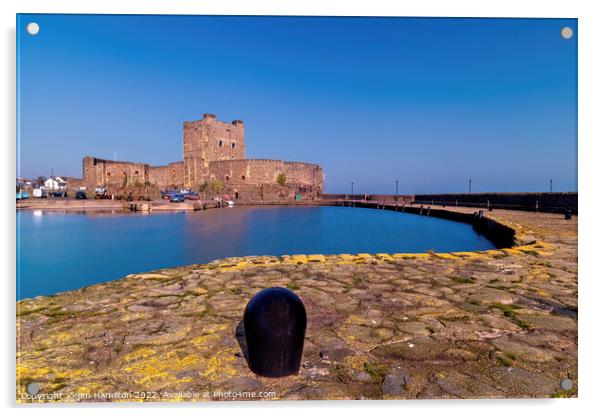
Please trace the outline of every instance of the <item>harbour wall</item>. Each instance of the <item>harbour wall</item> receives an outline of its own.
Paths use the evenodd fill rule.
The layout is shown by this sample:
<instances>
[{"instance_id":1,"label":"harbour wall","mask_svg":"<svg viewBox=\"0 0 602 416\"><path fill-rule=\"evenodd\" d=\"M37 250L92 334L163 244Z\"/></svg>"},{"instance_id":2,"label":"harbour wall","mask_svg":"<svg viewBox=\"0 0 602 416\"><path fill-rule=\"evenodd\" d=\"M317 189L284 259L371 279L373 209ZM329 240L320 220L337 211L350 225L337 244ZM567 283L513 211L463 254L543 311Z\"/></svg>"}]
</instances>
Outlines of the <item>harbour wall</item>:
<instances>
[{"instance_id":1,"label":"harbour wall","mask_svg":"<svg viewBox=\"0 0 602 416\"><path fill-rule=\"evenodd\" d=\"M474 193L452 194L418 194L414 196L414 203L418 204L448 206L463 206L487 209L505 209L559 213L569 210L574 214L578 213L578 192L547 192L545 193Z\"/></svg>"},{"instance_id":2,"label":"harbour wall","mask_svg":"<svg viewBox=\"0 0 602 416\"><path fill-rule=\"evenodd\" d=\"M401 212L433 217L460 222L472 225L475 230L489 239L498 248L509 248L518 244L529 244L534 241L517 241L516 234L514 229L484 216L482 211L480 212L468 213L424 206L384 203L373 201L341 201L336 205L351 207L367 208L378 209Z\"/></svg>"}]
</instances>

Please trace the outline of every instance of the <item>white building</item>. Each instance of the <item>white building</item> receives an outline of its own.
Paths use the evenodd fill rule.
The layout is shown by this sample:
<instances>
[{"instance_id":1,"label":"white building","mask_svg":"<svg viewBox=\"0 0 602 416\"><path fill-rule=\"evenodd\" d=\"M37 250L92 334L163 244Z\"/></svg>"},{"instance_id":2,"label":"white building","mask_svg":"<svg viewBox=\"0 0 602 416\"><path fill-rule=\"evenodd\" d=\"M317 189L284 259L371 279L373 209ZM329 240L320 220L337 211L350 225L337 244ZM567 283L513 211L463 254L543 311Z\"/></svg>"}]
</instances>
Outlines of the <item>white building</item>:
<instances>
[{"instance_id":1,"label":"white building","mask_svg":"<svg viewBox=\"0 0 602 416\"><path fill-rule=\"evenodd\" d=\"M44 182L44 186L46 189L53 190L62 190L66 189L67 183L66 181L59 177L50 177Z\"/></svg>"}]
</instances>

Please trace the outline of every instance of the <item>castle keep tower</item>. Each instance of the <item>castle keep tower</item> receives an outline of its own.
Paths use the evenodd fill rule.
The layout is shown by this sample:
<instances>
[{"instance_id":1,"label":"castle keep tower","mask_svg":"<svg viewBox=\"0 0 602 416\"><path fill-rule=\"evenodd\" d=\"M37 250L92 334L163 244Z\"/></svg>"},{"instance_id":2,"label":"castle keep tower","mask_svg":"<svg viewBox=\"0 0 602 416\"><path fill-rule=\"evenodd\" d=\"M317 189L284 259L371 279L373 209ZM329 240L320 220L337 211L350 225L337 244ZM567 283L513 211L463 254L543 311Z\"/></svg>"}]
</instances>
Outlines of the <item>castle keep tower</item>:
<instances>
[{"instance_id":1,"label":"castle keep tower","mask_svg":"<svg viewBox=\"0 0 602 416\"><path fill-rule=\"evenodd\" d=\"M238 120L227 123L216 120L216 115L206 113L200 121L184 122L183 131L184 187L193 188L209 179L209 162L244 159L244 126L242 121Z\"/></svg>"}]
</instances>

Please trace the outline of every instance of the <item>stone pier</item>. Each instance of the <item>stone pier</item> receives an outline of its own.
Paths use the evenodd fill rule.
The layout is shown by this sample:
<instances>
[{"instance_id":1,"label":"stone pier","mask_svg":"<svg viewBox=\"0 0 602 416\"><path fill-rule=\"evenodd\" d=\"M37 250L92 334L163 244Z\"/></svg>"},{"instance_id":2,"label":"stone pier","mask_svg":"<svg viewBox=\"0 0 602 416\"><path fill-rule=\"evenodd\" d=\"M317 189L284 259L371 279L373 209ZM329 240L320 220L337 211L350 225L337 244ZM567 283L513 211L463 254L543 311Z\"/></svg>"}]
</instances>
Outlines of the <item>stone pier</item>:
<instances>
[{"instance_id":1,"label":"stone pier","mask_svg":"<svg viewBox=\"0 0 602 416\"><path fill-rule=\"evenodd\" d=\"M27 403L26 386L35 382L41 393L56 393L46 401L122 401L229 400L218 392L256 392L239 400L491 398L522 397L576 397L577 393L577 216L567 222L562 215L517 211L493 210L484 217L515 230L515 246L479 252L342 254L327 256L321 254L230 258L209 263L152 271L51 296L26 299L17 303L17 400ZM259 378L249 370L239 343L242 334L237 330L247 301L260 290L272 286L288 287L301 297L308 312L308 326L300 374L279 379ZM560 381L569 377L573 382L572 390L561 390ZM470 214L475 209L447 208L450 213ZM116 392L128 392L129 396L110 395Z\"/></svg>"}]
</instances>

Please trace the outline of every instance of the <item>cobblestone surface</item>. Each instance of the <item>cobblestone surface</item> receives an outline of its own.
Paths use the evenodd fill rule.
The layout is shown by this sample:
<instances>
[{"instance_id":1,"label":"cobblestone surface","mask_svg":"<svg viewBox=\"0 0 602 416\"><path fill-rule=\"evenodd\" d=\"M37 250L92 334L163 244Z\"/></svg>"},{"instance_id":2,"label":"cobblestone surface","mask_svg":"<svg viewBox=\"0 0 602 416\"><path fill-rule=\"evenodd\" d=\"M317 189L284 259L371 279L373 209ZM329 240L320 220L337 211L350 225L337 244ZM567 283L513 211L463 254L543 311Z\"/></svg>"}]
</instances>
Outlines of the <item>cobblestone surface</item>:
<instances>
[{"instance_id":1,"label":"cobblestone surface","mask_svg":"<svg viewBox=\"0 0 602 416\"><path fill-rule=\"evenodd\" d=\"M371 399L549 397L569 397L577 395L577 218L566 222L561 215L496 210L486 215L517 230L517 247L481 252L450 253L264 256L226 259L210 263L149 272L52 296L21 300L17 305L17 401L141 401L263 399ZM273 286L287 287L296 292L307 306L308 326L300 374L280 379L257 378L248 368L235 334L247 301L259 290ZM43 396L29 397L24 393L33 382ZM573 390L563 391L560 386L561 379L573 379ZM255 397L219 397L218 392L243 393Z\"/></svg>"}]
</instances>

